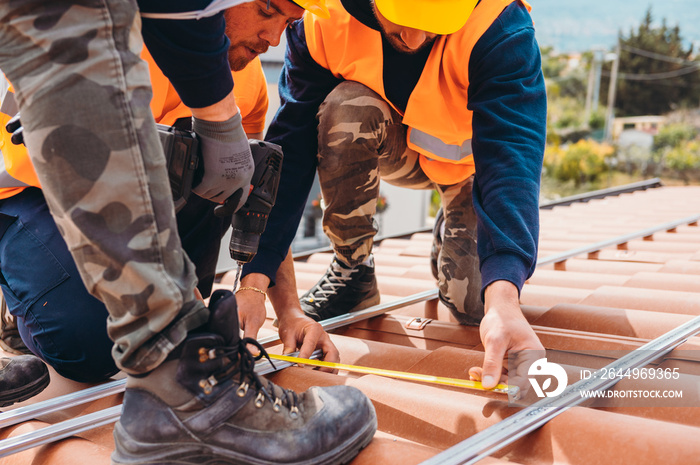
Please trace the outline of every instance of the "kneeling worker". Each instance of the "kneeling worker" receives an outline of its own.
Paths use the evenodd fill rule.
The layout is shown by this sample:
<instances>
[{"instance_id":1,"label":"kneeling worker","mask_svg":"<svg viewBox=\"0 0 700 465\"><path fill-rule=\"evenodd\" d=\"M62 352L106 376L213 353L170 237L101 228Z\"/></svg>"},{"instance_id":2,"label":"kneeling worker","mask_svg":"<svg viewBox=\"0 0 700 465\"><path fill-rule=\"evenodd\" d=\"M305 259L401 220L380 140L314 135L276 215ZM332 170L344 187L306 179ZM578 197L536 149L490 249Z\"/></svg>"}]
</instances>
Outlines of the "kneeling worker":
<instances>
[{"instance_id":1,"label":"kneeling worker","mask_svg":"<svg viewBox=\"0 0 700 465\"><path fill-rule=\"evenodd\" d=\"M282 146L285 157L279 193L256 259L244 268L244 282L264 283L293 275L288 253L317 169L325 206L323 226L336 254L325 276L298 303L310 317L320 320L372 305L379 301L372 253L379 179L398 186L416 189L437 189L441 197L445 223L436 225L434 267L441 300L461 324L478 325L485 350L484 365L469 372L487 387L496 386L502 374L504 354L509 350L543 349L519 307L519 291L535 268L539 226L538 197L546 128L546 98L539 51L527 2L519 0L410 0L329 0L330 18L305 17L287 30L288 51L280 83L281 107L267 132L267 140Z\"/></svg>"},{"instance_id":2,"label":"kneeling worker","mask_svg":"<svg viewBox=\"0 0 700 465\"><path fill-rule=\"evenodd\" d=\"M99 381L121 368L128 374L122 417L115 427L114 463L199 463L222 460L239 463L338 463L351 459L373 436L377 422L370 401L356 389L344 386L317 388L298 394L275 385L253 373L255 359L246 347L256 341L240 337L236 299L228 293L214 293L207 308L193 297L193 261L203 295L209 293L220 241L231 219L216 219L210 210L233 195L235 180L220 175L218 182L228 193L220 200L217 191L203 191L204 181L192 189L201 199L192 196L177 218L178 231L173 231L173 206L147 105L148 77L136 51L141 24L135 2L108 1L77 6L70 2L47 2L33 9L10 5L0 6L0 62L16 89L32 164L39 175L17 176L17 165L8 163L9 140L2 148L10 184L0 203L8 227L0 243L2 285L11 309L19 321L26 344L64 376L83 381ZM285 27L302 17L303 7L324 12L321 0L256 0L228 9L226 27L230 42L217 34L224 21L216 15L193 21L143 19L144 38L161 40L179 28L214 37L214 51L190 42L167 48L172 65L173 50L182 51L178 84L192 92L186 69L192 56L218 63L227 48L230 67L239 70L277 41ZM240 119L228 85L217 67L210 86L227 97L206 106L192 106L193 128L202 143L233 159L230 141L217 139L222 133L238 136ZM335 349L317 323L301 315L287 332L300 336L290 344L310 352L318 346L333 357ZM153 103L160 122L182 123L174 89L156 87ZM265 116L264 105L252 104L248 117ZM162 66L163 54L148 44L156 63ZM47 42L52 52L75 53L69 57L47 53L41 48ZM93 26L97 32L75 38L76 32ZM9 116L15 113L4 98L2 110ZM250 97L260 104L258 91L235 99ZM85 100L81 101L60 94L57 89ZM203 153L205 179L207 175L207 153ZM18 36L39 40L13 40ZM89 53L79 54L81 44ZM194 73L201 82L201 68Z\"/></svg>"}]
</instances>

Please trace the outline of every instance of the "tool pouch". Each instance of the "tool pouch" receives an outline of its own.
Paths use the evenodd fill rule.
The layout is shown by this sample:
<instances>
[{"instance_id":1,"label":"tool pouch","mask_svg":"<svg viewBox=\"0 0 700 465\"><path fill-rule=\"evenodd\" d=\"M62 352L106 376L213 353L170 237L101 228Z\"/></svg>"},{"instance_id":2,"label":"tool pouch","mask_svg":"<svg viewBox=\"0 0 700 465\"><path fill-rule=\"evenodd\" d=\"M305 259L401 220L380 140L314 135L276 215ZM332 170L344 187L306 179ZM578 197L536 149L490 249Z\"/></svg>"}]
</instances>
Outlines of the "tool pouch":
<instances>
[{"instance_id":1,"label":"tool pouch","mask_svg":"<svg viewBox=\"0 0 700 465\"><path fill-rule=\"evenodd\" d=\"M172 194L176 210L182 208L190 194L195 178L199 161L198 140L194 132L188 131L165 125L156 124L164 152Z\"/></svg>"}]
</instances>

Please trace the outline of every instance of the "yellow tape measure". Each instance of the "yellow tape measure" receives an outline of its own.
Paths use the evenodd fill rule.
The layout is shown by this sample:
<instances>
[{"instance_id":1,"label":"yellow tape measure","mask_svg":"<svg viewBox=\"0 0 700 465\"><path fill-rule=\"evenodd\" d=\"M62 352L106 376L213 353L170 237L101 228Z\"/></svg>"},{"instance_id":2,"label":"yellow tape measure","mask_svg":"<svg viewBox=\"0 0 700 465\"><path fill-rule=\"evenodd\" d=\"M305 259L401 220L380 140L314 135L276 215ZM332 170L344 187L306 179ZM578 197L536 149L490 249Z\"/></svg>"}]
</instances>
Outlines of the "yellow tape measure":
<instances>
[{"instance_id":1,"label":"yellow tape measure","mask_svg":"<svg viewBox=\"0 0 700 465\"><path fill-rule=\"evenodd\" d=\"M389 370L322 361L295 357L283 355L269 354L270 358L277 360L299 364L343 370L356 373L371 374L393 378L432 383L485 391L490 391L499 393L516 395L518 390L517 386L511 386L504 384L498 384L494 389L485 389L480 382L453 378L442 377Z\"/></svg>"}]
</instances>

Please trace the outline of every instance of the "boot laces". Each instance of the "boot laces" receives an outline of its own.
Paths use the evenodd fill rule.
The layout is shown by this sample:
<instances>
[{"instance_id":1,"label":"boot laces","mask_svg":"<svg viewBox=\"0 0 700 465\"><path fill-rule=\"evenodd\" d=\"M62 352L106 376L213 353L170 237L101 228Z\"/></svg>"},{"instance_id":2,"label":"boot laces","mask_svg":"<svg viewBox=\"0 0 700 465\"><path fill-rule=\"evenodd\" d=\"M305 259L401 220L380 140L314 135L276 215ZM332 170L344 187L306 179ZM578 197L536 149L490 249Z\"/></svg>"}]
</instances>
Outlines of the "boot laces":
<instances>
[{"instance_id":1,"label":"boot laces","mask_svg":"<svg viewBox=\"0 0 700 465\"><path fill-rule=\"evenodd\" d=\"M328 298L336 294L341 287L346 287L346 282L352 280L353 278L352 274L360 271L356 268L346 269L334 262L329 268L327 272L322 279L311 292L309 296L309 303L327 301Z\"/></svg>"},{"instance_id":2,"label":"boot laces","mask_svg":"<svg viewBox=\"0 0 700 465\"><path fill-rule=\"evenodd\" d=\"M279 412L281 406L286 407L292 416L297 416L299 412L298 405L299 401L298 394L294 391L283 388L259 376L255 371L256 361L266 358L274 368L274 363L264 348L257 340L250 338L242 338L235 346L214 348L209 351L208 358L226 357L233 362L225 365L219 370L213 373L209 380L212 386L233 378L237 375L239 386L236 391L237 395L244 397L251 386L257 394L255 401L256 407L261 408L267 399L272 405L275 412ZM253 355L247 347L248 343L254 346L260 351L257 355Z\"/></svg>"}]
</instances>

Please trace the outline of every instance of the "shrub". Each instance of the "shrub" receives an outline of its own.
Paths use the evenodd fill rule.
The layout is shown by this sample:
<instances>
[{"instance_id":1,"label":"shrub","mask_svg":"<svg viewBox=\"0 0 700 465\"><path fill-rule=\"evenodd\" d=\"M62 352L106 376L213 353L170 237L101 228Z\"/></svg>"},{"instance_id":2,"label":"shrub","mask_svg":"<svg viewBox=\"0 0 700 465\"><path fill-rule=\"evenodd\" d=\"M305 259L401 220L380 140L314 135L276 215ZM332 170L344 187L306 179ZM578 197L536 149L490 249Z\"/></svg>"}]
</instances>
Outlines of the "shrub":
<instances>
[{"instance_id":1,"label":"shrub","mask_svg":"<svg viewBox=\"0 0 700 465\"><path fill-rule=\"evenodd\" d=\"M668 148L663 151L663 159L666 167L673 172L686 183L689 183L691 171L700 169L700 141L685 141L672 148Z\"/></svg>"},{"instance_id":2,"label":"shrub","mask_svg":"<svg viewBox=\"0 0 700 465\"><path fill-rule=\"evenodd\" d=\"M683 142L695 139L697 135L697 131L693 126L686 124L679 123L677 124L671 124L662 127L654 138L653 150L660 150L666 148L672 148L679 147Z\"/></svg>"},{"instance_id":3,"label":"shrub","mask_svg":"<svg viewBox=\"0 0 700 465\"><path fill-rule=\"evenodd\" d=\"M545 152L545 161L544 166L547 174L563 182L571 180L578 186L585 182L595 181L608 170L608 160L614 153L613 147L590 140L581 140L573 144L571 144L565 148L559 147L549 147Z\"/></svg>"}]
</instances>

